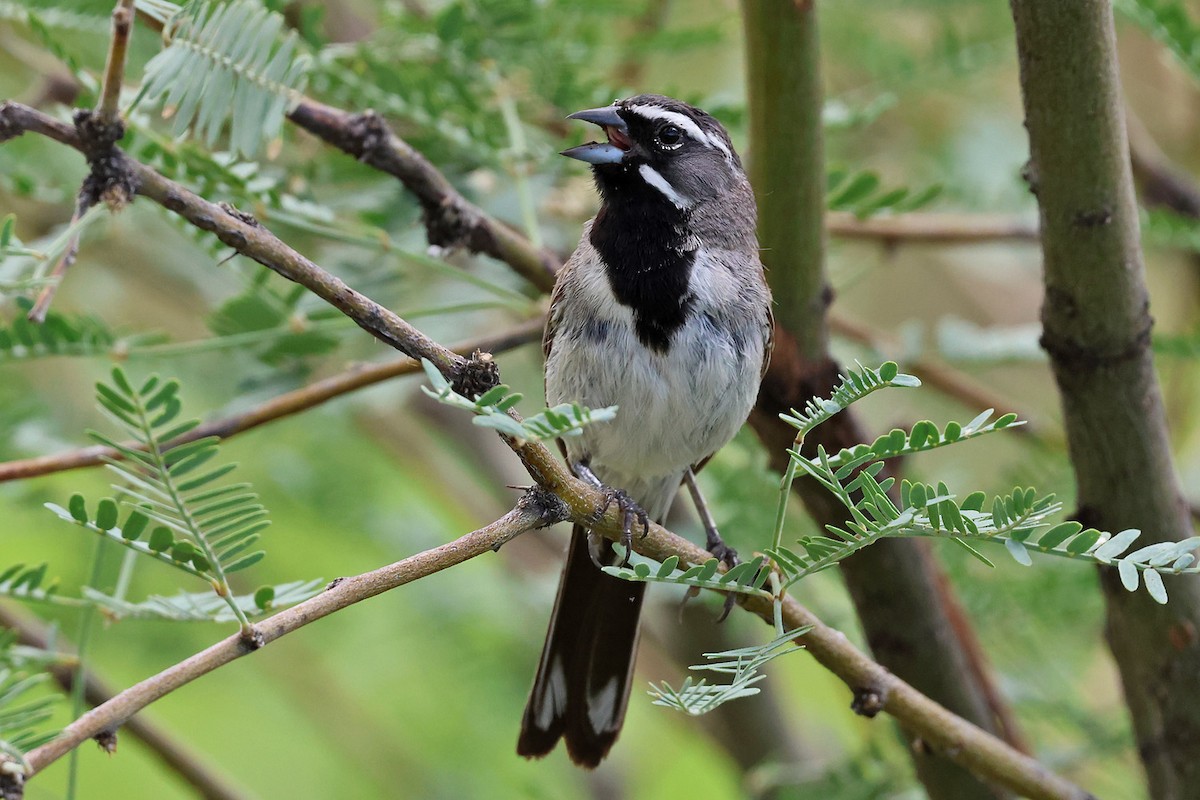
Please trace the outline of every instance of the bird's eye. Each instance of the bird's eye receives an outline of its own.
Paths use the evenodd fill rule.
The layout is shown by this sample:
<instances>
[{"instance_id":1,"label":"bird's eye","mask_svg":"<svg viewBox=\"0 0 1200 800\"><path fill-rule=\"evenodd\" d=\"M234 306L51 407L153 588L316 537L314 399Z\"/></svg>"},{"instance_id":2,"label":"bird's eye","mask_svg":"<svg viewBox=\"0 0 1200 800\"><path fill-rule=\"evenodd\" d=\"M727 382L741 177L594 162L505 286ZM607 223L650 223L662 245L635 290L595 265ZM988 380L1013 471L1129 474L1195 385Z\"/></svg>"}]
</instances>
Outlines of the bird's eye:
<instances>
[{"instance_id":1,"label":"bird's eye","mask_svg":"<svg viewBox=\"0 0 1200 800\"><path fill-rule=\"evenodd\" d=\"M664 148L673 149L678 147L683 143L684 135L680 129L674 125L667 124L660 128L656 135L658 141Z\"/></svg>"}]
</instances>

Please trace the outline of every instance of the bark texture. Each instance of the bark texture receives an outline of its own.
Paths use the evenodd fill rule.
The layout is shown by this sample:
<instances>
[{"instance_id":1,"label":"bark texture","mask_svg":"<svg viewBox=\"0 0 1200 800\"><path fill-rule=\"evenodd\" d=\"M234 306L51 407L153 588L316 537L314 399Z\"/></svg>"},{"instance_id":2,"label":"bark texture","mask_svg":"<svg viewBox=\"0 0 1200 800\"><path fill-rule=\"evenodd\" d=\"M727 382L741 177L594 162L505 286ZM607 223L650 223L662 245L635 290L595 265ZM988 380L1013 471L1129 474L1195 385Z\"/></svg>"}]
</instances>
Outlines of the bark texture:
<instances>
[{"instance_id":1,"label":"bark texture","mask_svg":"<svg viewBox=\"0 0 1200 800\"><path fill-rule=\"evenodd\" d=\"M831 296L824 269L825 168L823 158L821 115L823 96L820 74L816 2L785 2L781 0L744 0L751 147L750 174L758 202L760 246L776 302L776 350L751 424L773 454L783 457L795 431L779 421L777 414L802 405L809 397L828 394L837 382L838 366L829 356L826 312ZM964 620L924 542L881 541L843 564L843 571L871 649L880 663L956 713L989 731L998 731L984 689L972 632L968 626L954 627L951 619ZM1000 796L957 764L914 743L912 753L919 776L932 800L957 800ZM797 480L796 487L812 517L820 524L844 524L845 511L811 480ZM829 451L868 440L850 412L844 412L817 432Z\"/></svg>"},{"instance_id":2,"label":"bark texture","mask_svg":"<svg viewBox=\"0 0 1200 800\"><path fill-rule=\"evenodd\" d=\"M1012 0L1031 158L1027 174L1039 201L1046 290L1043 339L1061 395L1068 444L1078 486L1080 523L1112 531L1141 528L1141 545L1191 536L1191 523L1171 459L1162 401L1149 347L1151 326L1122 99L1120 95L1111 3L1106 0ZM1107 605L1107 639L1118 664L1151 794L1157 800L1200 797L1200 638L1200 577L1168 579L1169 605L1156 605L1144 591L1132 595L1121 588L1114 569L1100 574Z\"/></svg>"}]
</instances>

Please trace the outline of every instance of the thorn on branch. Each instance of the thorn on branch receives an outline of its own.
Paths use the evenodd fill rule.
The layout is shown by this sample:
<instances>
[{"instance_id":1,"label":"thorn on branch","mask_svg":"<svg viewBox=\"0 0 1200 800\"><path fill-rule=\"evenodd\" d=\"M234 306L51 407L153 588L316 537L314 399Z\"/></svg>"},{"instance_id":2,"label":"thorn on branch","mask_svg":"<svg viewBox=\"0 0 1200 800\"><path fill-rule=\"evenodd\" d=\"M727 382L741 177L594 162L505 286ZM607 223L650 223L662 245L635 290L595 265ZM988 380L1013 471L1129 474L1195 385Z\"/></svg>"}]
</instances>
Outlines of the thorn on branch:
<instances>
[{"instance_id":1,"label":"thorn on branch","mask_svg":"<svg viewBox=\"0 0 1200 800\"><path fill-rule=\"evenodd\" d=\"M491 353L476 349L469 358L461 361L451 381L454 391L463 396L474 399L482 395L500 383L499 368Z\"/></svg>"},{"instance_id":2,"label":"thorn on branch","mask_svg":"<svg viewBox=\"0 0 1200 800\"><path fill-rule=\"evenodd\" d=\"M886 701L886 690L878 687L865 687L854 690L854 699L851 705L851 709L855 714L869 718L873 718L884 709Z\"/></svg>"},{"instance_id":3,"label":"thorn on branch","mask_svg":"<svg viewBox=\"0 0 1200 800\"><path fill-rule=\"evenodd\" d=\"M62 255L47 276L51 280L38 295L27 316L28 320L36 324L44 323L52 301L67 271L75 262L78 253L82 231L76 231ZM77 200L76 207L71 220L71 226L77 225L90 208L81 190Z\"/></svg>"},{"instance_id":4,"label":"thorn on branch","mask_svg":"<svg viewBox=\"0 0 1200 800\"><path fill-rule=\"evenodd\" d=\"M93 739L101 749L107 754L111 755L116 752L118 743L118 737L116 728L111 728L100 732L93 737Z\"/></svg>"}]
</instances>

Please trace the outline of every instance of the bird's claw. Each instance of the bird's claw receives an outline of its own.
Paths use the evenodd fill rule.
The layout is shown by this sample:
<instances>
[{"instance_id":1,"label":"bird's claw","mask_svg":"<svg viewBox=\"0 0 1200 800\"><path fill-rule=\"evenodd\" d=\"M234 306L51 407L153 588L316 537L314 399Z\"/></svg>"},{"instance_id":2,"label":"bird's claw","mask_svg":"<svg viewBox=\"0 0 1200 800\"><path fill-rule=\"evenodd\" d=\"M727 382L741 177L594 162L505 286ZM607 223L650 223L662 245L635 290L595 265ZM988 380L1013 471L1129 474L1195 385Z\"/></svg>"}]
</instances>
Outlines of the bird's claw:
<instances>
[{"instance_id":1,"label":"bird's claw","mask_svg":"<svg viewBox=\"0 0 1200 800\"><path fill-rule=\"evenodd\" d=\"M729 569L731 569L741 562L735 549L727 545L719 537L711 538L707 544L709 552ZM732 591L726 594L722 612L717 622L722 622L728 617L736 601L737 594Z\"/></svg>"},{"instance_id":2,"label":"bird's claw","mask_svg":"<svg viewBox=\"0 0 1200 800\"><path fill-rule=\"evenodd\" d=\"M634 521L641 525L643 530L642 537L646 536L649 531L649 521L647 512L623 490L603 486L605 497L604 503L599 509L596 515L597 520L604 516L612 504L616 503L622 518L622 530L621 543L625 549L625 553L621 567L628 566L632 549L632 544Z\"/></svg>"}]
</instances>

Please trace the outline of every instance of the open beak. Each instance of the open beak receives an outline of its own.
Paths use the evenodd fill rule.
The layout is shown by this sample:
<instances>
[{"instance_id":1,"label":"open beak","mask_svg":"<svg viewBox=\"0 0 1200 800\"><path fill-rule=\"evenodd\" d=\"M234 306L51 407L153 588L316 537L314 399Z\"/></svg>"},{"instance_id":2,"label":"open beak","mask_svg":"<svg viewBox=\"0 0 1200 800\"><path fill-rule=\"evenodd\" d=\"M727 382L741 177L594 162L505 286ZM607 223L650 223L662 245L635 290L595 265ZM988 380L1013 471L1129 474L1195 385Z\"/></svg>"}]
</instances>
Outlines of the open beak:
<instances>
[{"instance_id":1,"label":"open beak","mask_svg":"<svg viewBox=\"0 0 1200 800\"><path fill-rule=\"evenodd\" d=\"M592 164L613 164L621 162L626 152L631 149L632 145L626 123L619 115L615 106L608 106L580 111L569 115L566 119L578 119L598 125L605 131L607 142L592 142L562 151L562 155Z\"/></svg>"}]
</instances>

